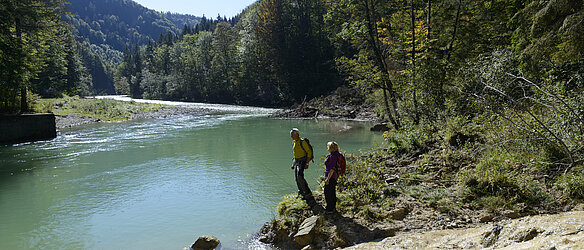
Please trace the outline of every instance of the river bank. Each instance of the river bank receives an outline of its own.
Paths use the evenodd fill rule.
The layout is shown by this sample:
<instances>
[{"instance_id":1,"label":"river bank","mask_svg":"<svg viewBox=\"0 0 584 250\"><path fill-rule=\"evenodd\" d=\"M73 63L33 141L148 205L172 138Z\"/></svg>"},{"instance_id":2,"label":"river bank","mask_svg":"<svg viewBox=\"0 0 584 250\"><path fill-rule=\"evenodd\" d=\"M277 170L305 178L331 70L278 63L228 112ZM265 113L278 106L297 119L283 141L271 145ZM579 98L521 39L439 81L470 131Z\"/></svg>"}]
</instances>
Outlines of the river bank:
<instances>
[{"instance_id":1,"label":"river bank","mask_svg":"<svg viewBox=\"0 0 584 250\"><path fill-rule=\"evenodd\" d=\"M133 99L122 96L79 97L75 96L56 99L45 99L37 100L33 107L39 112L47 112L54 113L57 129L69 128L82 125L103 122L116 122L132 120L165 118L170 116L187 114L196 115L203 115L210 114L217 111L212 109L195 106L190 106L186 104L179 105L169 102L150 100L141 100Z\"/></svg>"},{"instance_id":2,"label":"river bank","mask_svg":"<svg viewBox=\"0 0 584 250\"><path fill-rule=\"evenodd\" d=\"M139 99L133 99L126 96L97 96L95 97L68 97L57 99L40 99L35 104L35 109L39 112L50 112L55 114L57 129L61 129L101 122L112 122L142 119L154 119L186 114L203 115L220 112L223 107L231 105L210 104L206 107L201 107L202 104ZM382 121L375 111L375 106L367 102L365 97L355 89L340 87L329 95L324 97L312 99L285 109L273 109L271 117L279 119L330 119L356 121L378 122Z\"/></svg>"},{"instance_id":3,"label":"river bank","mask_svg":"<svg viewBox=\"0 0 584 250\"><path fill-rule=\"evenodd\" d=\"M434 231L401 233L393 237L386 238L380 241L359 244L345 249L349 250L368 249L436 249L440 248L459 249L475 249L482 248L505 249L580 249L584 247L584 212L580 206L577 211L548 215L530 216L518 219L506 220L495 223L490 223L474 228L438 230Z\"/></svg>"},{"instance_id":4,"label":"river bank","mask_svg":"<svg viewBox=\"0 0 584 250\"><path fill-rule=\"evenodd\" d=\"M301 103L288 108L274 114L274 117L282 119L329 119L378 122L382 120L375 111L376 105L367 101L366 97L356 89L345 87L339 87L329 95L309 100L305 100Z\"/></svg>"},{"instance_id":5,"label":"river bank","mask_svg":"<svg viewBox=\"0 0 584 250\"><path fill-rule=\"evenodd\" d=\"M419 125L407 124L407 129L391 130L384 133L386 144L359 155L347 155L347 175L339 179L337 187L337 214L320 214L323 204L322 189L313 191L319 206L312 208L292 194L284 197L277 209L280 216L265 224L258 234L258 240L282 249L330 249L354 246L358 249L419 247L423 248L442 247L440 242L461 248L504 247L523 246L509 244L509 238L524 242L559 230L539 228L525 231L526 238L517 238L520 232L511 231L512 236L499 236L498 229L489 236L485 228L492 230L495 225L508 224L510 220L525 220L540 223L532 217L543 215L560 216L569 211L582 211L582 173L584 169L581 163L566 169L562 164L550 165L543 160L550 155L540 151L530 152L524 144L512 151L500 145L499 140L503 132L500 126L489 126L492 120L465 120L458 117L445 116ZM356 117L350 111L352 105L338 105L350 102L351 94L342 95L338 90L333 95L305 102L281 113L280 118L293 119L317 119L324 118L349 119ZM442 240L423 242L417 245L408 243L407 238L437 237L442 234ZM483 239L478 243L465 240L465 234L480 230ZM461 236L445 242L448 231L439 230L456 230ZM359 246L362 242L384 242L377 245L373 243ZM367 111L357 113L375 113L370 106ZM582 229L571 234L582 236ZM578 239L575 246L583 246L583 242ZM569 238L566 244L557 246L572 246ZM552 248L555 245L533 245ZM368 115L369 120L377 116ZM451 242L460 241L459 246Z\"/></svg>"},{"instance_id":6,"label":"river bank","mask_svg":"<svg viewBox=\"0 0 584 250\"><path fill-rule=\"evenodd\" d=\"M212 111L208 109L193 108L183 107L163 107L153 111L146 111L142 112L132 113L129 118L124 120L155 119L161 118L165 118L176 115L190 114L191 115L204 115L212 113ZM89 116L63 115L56 115L56 125L57 129L61 129L68 128L95 123L104 122L111 122L113 121L102 120L98 118Z\"/></svg>"}]
</instances>

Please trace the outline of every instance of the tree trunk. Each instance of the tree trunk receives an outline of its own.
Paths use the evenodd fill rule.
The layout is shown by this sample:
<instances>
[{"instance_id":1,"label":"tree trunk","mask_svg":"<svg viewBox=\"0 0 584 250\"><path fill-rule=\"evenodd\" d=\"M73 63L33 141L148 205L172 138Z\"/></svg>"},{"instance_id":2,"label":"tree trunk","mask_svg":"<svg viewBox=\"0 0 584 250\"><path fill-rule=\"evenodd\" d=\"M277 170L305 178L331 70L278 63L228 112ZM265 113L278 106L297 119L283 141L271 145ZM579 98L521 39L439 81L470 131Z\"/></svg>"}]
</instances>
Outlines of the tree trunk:
<instances>
[{"instance_id":1,"label":"tree trunk","mask_svg":"<svg viewBox=\"0 0 584 250\"><path fill-rule=\"evenodd\" d=\"M431 9L431 0L428 0L427 5L427 14L426 18L427 26L427 38L430 48L431 42L430 43L431 38Z\"/></svg>"},{"instance_id":2,"label":"tree trunk","mask_svg":"<svg viewBox=\"0 0 584 250\"><path fill-rule=\"evenodd\" d=\"M458 25L459 21L461 8L462 4L462 0L459 0L459 2L456 15L453 31L450 43L447 50L447 55L446 60L448 64L450 58L453 47L454 42L455 42Z\"/></svg>"},{"instance_id":3,"label":"tree trunk","mask_svg":"<svg viewBox=\"0 0 584 250\"><path fill-rule=\"evenodd\" d=\"M414 0L411 0L411 20L412 30L411 28L412 36L412 69L411 76L412 94L414 109L414 122L415 124L419 124L419 120L420 120L419 116L418 107L417 95L416 76L416 46L415 17Z\"/></svg>"},{"instance_id":4,"label":"tree trunk","mask_svg":"<svg viewBox=\"0 0 584 250\"><path fill-rule=\"evenodd\" d=\"M386 111L389 119L396 129L400 129L400 124L398 120L397 106L397 102L395 93L393 90L393 84L389 76L389 69L379 45L379 41L377 31L377 25L373 19L373 11L374 7L372 3L369 3L369 0L364 0L363 3L364 3L366 20L368 29L369 41L375 55L377 63L381 67L384 77L383 81L384 101ZM386 91L388 91L391 99L394 117L390 109L388 101L388 97Z\"/></svg>"},{"instance_id":5,"label":"tree trunk","mask_svg":"<svg viewBox=\"0 0 584 250\"><path fill-rule=\"evenodd\" d=\"M24 113L28 110L27 95L27 84L22 74L23 66L23 51L22 30L22 26L21 19L17 17L15 20L15 28L17 41L18 55L19 53L18 60L18 64L17 68L19 72L17 72L17 78L16 80L20 86L20 97L21 95L20 104L20 113Z\"/></svg>"}]
</instances>

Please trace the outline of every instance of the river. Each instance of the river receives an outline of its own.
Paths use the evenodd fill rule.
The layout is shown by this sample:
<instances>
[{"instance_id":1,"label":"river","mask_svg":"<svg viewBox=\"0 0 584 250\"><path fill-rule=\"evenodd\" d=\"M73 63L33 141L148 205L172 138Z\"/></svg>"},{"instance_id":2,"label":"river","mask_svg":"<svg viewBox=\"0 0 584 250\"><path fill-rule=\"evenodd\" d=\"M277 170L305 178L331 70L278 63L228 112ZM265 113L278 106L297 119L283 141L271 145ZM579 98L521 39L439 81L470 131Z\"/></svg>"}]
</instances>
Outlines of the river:
<instances>
[{"instance_id":1,"label":"river","mask_svg":"<svg viewBox=\"0 0 584 250\"><path fill-rule=\"evenodd\" d=\"M327 140L338 141L342 151L354 153L371 148L382 141L381 134L368 131L371 123L303 120L279 120L266 117L275 110L225 105L208 105L217 112L203 116L181 115L163 119L141 120L117 123L98 123L60 131L57 138L47 141L0 146L0 249L182 249L190 246L200 235L212 235L221 239L223 249L244 249L261 246L250 237L266 222L277 216L275 208L283 195L296 192L291 162L291 141L288 131L294 127L300 128L301 136L309 137L315 150L316 160L305 173L312 190L319 188L317 181L322 172Z\"/></svg>"}]
</instances>

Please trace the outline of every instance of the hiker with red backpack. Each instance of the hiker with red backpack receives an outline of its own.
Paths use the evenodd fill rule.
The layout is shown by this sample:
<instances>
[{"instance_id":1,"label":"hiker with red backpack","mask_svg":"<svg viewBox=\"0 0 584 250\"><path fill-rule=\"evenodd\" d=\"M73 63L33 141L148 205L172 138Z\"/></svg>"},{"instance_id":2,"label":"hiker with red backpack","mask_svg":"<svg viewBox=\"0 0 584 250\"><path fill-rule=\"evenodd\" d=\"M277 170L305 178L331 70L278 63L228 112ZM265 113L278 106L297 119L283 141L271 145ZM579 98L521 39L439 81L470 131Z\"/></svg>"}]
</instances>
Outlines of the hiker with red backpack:
<instances>
[{"instance_id":1,"label":"hiker with red backpack","mask_svg":"<svg viewBox=\"0 0 584 250\"><path fill-rule=\"evenodd\" d=\"M339 146L336 142L332 141L327 143L327 150L329 153L325 160L325 181L324 192L326 204L325 212L333 213L336 212L336 200L337 202L336 191L337 180L342 174L343 176L346 169L346 162L345 158L339 151Z\"/></svg>"}]
</instances>

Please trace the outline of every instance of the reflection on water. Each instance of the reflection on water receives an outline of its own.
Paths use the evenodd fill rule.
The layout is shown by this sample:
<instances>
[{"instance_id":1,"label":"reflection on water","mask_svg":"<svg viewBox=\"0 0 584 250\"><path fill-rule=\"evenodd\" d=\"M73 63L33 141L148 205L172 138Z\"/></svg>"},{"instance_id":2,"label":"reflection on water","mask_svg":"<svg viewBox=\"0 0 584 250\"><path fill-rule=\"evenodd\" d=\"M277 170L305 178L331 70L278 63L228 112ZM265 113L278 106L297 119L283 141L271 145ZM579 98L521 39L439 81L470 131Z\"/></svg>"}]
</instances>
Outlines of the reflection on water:
<instances>
[{"instance_id":1,"label":"reflection on water","mask_svg":"<svg viewBox=\"0 0 584 250\"><path fill-rule=\"evenodd\" d=\"M326 152L326 141L337 140L343 150L354 152L368 148L381 141L380 134L368 132L369 124L348 122L276 120L265 117L269 110L245 107L225 110L221 114L198 116L183 115L165 119L89 125L62 131L55 140L0 147L0 249L25 249L38 248L61 249L181 249L191 245L199 235L214 235L220 239L224 248L248 248L248 238L275 215L275 207L284 194L297 192L290 167L291 143L288 132L293 127L300 128L302 135L310 138L315 149L316 161L306 173L312 189L318 188L316 180L322 173L322 160Z\"/></svg>"}]
</instances>

